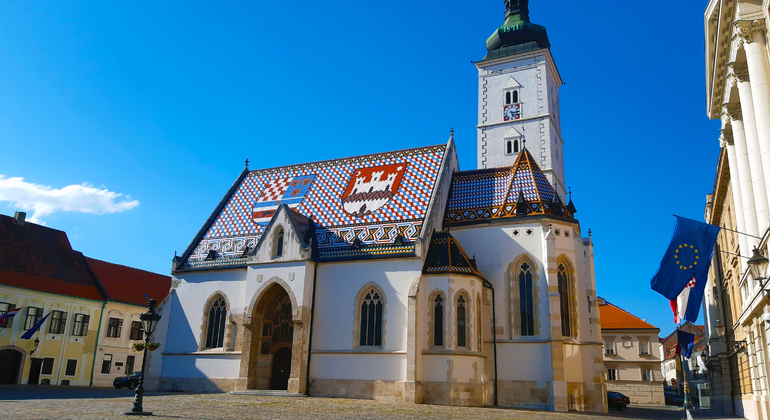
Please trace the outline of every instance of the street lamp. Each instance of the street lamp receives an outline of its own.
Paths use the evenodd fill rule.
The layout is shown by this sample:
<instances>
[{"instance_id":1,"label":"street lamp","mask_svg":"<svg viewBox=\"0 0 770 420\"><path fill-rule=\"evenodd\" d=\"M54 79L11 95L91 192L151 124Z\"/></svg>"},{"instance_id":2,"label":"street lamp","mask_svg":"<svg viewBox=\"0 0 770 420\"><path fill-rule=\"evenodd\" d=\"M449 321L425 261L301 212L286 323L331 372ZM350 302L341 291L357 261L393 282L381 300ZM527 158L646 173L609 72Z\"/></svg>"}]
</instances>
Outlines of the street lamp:
<instances>
[{"instance_id":1,"label":"street lamp","mask_svg":"<svg viewBox=\"0 0 770 420\"><path fill-rule=\"evenodd\" d=\"M140 377L136 391L132 409L130 412L125 412L126 415L141 415L148 416L152 415L152 412L144 412L142 406L144 390L145 368L147 357L147 353L151 337L161 317L162 316L155 312L157 302L154 298L149 300L149 308L148 312L141 315L140 318L144 328L145 336L145 342Z\"/></svg>"},{"instance_id":2,"label":"street lamp","mask_svg":"<svg viewBox=\"0 0 770 420\"><path fill-rule=\"evenodd\" d=\"M763 279L764 274L768 264L768 258L764 257L759 251L756 247L753 250L753 255L747 262L751 274L754 279L759 281L759 280Z\"/></svg>"}]
</instances>

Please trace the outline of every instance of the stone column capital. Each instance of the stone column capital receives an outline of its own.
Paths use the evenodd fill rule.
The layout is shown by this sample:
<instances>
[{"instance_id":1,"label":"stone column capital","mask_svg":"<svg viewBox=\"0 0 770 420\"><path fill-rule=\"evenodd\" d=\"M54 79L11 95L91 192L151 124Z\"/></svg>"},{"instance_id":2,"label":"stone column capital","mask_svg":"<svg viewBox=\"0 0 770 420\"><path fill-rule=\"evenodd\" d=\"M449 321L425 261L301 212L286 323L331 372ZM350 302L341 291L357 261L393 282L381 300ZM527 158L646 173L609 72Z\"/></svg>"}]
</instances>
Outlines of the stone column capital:
<instances>
[{"instance_id":1,"label":"stone column capital","mask_svg":"<svg viewBox=\"0 0 770 420\"><path fill-rule=\"evenodd\" d=\"M749 82L749 76L748 67L746 63L739 64L734 62L727 64L730 70L730 74L736 82Z\"/></svg>"},{"instance_id":2,"label":"stone column capital","mask_svg":"<svg viewBox=\"0 0 770 420\"><path fill-rule=\"evenodd\" d=\"M742 113L740 104L732 106L730 105L723 105L723 115L730 119L731 121L742 120Z\"/></svg>"},{"instance_id":3,"label":"stone column capital","mask_svg":"<svg viewBox=\"0 0 770 420\"><path fill-rule=\"evenodd\" d=\"M731 146L734 145L734 141L732 133L726 131L726 130L722 129L721 131L720 129L721 135L719 140L720 142L720 147L725 147L729 145Z\"/></svg>"},{"instance_id":4,"label":"stone column capital","mask_svg":"<svg viewBox=\"0 0 770 420\"><path fill-rule=\"evenodd\" d=\"M765 19L758 19L756 20L739 20L735 22L736 34L742 42L749 43L753 42L752 36L754 32L760 31L764 31L766 28Z\"/></svg>"}]
</instances>

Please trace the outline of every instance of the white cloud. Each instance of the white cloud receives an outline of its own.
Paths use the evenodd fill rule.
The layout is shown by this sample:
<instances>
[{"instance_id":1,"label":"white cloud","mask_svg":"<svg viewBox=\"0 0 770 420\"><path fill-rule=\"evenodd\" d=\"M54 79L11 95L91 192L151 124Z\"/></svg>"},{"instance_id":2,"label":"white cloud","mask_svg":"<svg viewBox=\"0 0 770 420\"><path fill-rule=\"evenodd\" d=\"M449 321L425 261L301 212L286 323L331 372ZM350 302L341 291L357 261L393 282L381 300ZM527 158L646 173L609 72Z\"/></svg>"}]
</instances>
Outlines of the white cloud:
<instances>
[{"instance_id":1,"label":"white cloud","mask_svg":"<svg viewBox=\"0 0 770 420\"><path fill-rule=\"evenodd\" d=\"M70 185L57 189L47 186L26 182L20 177L14 177L8 178L0 174L0 201L8 201L13 206L26 211L32 211L33 213L29 220L34 223L42 223L41 218L48 216L59 211L79 212L95 214L117 213L133 209L139 205L139 201L131 200L129 195L121 200L123 194L112 192L103 187L97 188L87 183L76 185Z\"/></svg>"}]
</instances>

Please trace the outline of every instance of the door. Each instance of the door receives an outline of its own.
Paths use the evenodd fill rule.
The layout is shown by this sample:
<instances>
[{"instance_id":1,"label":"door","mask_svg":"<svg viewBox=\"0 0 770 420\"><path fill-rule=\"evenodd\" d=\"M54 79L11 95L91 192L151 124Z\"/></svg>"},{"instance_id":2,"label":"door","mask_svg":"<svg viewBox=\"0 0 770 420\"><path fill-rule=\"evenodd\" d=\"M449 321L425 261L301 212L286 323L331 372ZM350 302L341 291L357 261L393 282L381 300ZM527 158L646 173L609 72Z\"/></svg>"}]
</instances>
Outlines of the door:
<instances>
[{"instance_id":1,"label":"door","mask_svg":"<svg viewBox=\"0 0 770 420\"><path fill-rule=\"evenodd\" d=\"M16 384L21 364L22 353L18 351L10 349L0 351L0 384Z\"/></svg>"},{"instance_id":2,"label":"door","mask_svg":"<svg viewBox=\"0 0 770 420\"><path fill-rule=\"evenodd\" d=\"M31 366L28 381L28 385L35 385L39 384L39 378L41 370L43 359L37 358L31 358Z\"/></svg>"},{"instance_id":3,"label":"door","mask_svg":"<svg viewBox=\"0 0 770 420\"><path fill-rule=\"evenodd\" d=\"M277 390L287 390L288 386L288 380L290 375L291 361L291 349L287 348L282 348L275 352L273 359L271 381L270 389Z\"/></svg>"}]
</instances>

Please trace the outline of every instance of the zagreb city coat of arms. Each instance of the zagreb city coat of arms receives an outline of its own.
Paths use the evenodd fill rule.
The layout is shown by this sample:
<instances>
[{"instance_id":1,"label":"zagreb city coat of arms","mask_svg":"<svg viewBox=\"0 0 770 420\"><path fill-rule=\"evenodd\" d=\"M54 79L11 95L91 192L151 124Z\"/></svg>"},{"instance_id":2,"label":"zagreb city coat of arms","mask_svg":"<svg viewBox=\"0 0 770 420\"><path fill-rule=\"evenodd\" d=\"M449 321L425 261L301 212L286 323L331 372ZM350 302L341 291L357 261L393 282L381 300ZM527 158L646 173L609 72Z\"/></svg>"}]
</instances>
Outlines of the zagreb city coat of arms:
<instances>
[{"instance_id":1,"label":"zagreb city coat of arms","mask_svg":"<svg viewBox=\"0 0 770 420\"><path fill-rule=\"evenodd\" d=\"M407 163L396 164L356 169L353 174L341 199L344 210L352 216L360 218L377 211L390 201L396 194L407 168Z\"/></svg>"}]
</instances>

